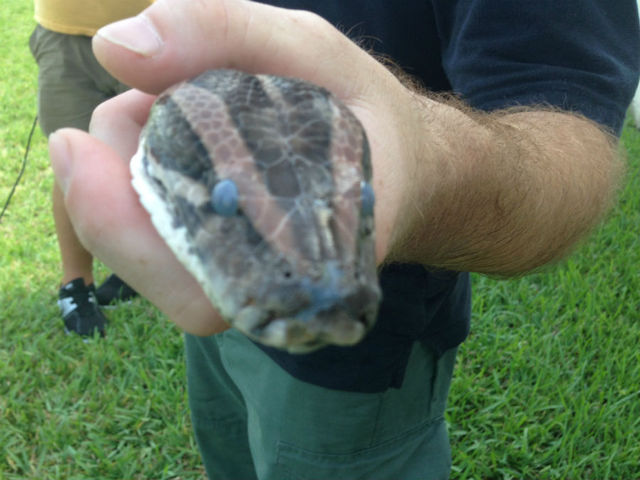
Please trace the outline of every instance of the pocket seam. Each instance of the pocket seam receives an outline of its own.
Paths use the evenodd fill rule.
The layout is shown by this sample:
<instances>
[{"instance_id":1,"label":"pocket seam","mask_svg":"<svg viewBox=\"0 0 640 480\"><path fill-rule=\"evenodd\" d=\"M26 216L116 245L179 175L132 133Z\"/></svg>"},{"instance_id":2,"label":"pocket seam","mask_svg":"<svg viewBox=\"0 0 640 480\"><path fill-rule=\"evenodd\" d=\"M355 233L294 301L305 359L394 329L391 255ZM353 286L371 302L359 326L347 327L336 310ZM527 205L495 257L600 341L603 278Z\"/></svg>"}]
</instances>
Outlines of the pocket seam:
<instances>
[{"instance_id":1,"label":"pocket seam","mask_svg":"<svg viewBox=\"0 0 640 480\"><path fill-rule=\"evenodd\" d=\"M301 459L313 462L323 463L329 460L335 464L345 464L370 454L377 450L381 450L392 447L396 444L417 436L422 432L444 421L444 416L441 415L424 421L400 434L371 446L353 451L348 453L325 453L307 450L284 441L278 441L276 461L279 465L284 465L282 459L291 459L297 461Z\"/></svg>"}]
</instances>

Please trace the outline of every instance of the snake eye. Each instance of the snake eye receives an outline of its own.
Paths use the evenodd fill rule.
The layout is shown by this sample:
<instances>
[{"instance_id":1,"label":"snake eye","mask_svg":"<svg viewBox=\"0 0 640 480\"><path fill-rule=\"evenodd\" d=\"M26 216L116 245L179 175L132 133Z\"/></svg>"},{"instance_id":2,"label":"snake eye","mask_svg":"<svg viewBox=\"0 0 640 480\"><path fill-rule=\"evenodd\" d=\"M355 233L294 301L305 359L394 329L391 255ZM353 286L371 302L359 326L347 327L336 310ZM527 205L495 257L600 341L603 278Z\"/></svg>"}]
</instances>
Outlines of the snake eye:
<instances>
[{"instance_id":1,"label":"snake eye","mask_svg":"<svg viewBox=\"0 0 640 480\"><path fill-rule=\"evenodd\" d=\"M217 183L214 187L211 194L211 202L215 212L224 217L231 217L237 214L238 206L238 190L236 185L231 179L224 179Z\"/></svg>"},{"instance_id":2,"label":"snake eye","mask_svg":"<svg viewBox=\"0 0 640 480\"><path fill-rule=\"evenodd\" d=\"M361 205L362 215L369 216L373 215L374 209L375 199L375 195L372 186L368 183L363 181L361 184Z\"/></svg>"}]
</instances>

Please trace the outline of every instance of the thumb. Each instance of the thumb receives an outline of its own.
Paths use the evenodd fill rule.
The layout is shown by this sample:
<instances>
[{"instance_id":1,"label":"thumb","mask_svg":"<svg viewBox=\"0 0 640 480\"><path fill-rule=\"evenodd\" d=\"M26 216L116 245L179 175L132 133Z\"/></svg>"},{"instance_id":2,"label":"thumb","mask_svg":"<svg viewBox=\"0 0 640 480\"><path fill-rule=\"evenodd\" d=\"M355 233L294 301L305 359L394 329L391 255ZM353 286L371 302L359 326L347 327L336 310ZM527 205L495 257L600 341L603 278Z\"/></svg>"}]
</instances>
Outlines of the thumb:
<instances>
[{"instance_id":1,"label":"thumb","mask_svg":"<svg viewBox=\"0 0 640 480\"><path fill-rule=\"evenodd\" d=\"M158 0L138 16L111 24L98 31L93 42L94 52L105 68L127 85L152 93L156 93L179 81L212 68L231 68L253 73L263 73L296 77L324 86L345 100L359 96L359 89L366 88L375 74L385 74L386 69L322 18L309 12L279 8L245 0Z\"/></svg>"}]
</instances>

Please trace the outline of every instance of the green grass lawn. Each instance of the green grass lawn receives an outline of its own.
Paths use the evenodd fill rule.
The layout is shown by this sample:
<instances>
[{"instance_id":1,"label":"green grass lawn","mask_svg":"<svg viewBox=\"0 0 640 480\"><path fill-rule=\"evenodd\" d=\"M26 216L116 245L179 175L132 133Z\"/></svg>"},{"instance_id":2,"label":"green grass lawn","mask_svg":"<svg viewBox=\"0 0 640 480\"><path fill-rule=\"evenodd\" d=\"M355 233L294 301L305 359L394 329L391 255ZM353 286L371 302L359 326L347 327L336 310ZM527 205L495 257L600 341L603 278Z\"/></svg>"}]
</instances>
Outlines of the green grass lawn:
<instances>
[{"instance_id":1,"label":"green grass lawn","mask_svg":"<svg viewBox=\"0 0 640 480\"><path fill-rule=\"evenodd\" d=\"M569 260L544 272L516 280L501 281L475 276L474 315L471 337L461 346L448 413L454 456L453 479L640 479L640 133L627 127L622 140L629 157L629 175L619 203L611 217ZM44 137L36 132L25 176L0 227L0 479L201 479L204 475L192 436L188 414L181 333L143 300L109 313L111 323L107 340L85 343L64 335L55 301L59 276L58 256L49 198L52 182ZM18 172L36 106L36 70L26 45L33 25L31 2L4 0L0 13L0 185L0 202L4 203ZM106 270L98 265L98 279L106 277Z\"/></svg>"}]
</instances>

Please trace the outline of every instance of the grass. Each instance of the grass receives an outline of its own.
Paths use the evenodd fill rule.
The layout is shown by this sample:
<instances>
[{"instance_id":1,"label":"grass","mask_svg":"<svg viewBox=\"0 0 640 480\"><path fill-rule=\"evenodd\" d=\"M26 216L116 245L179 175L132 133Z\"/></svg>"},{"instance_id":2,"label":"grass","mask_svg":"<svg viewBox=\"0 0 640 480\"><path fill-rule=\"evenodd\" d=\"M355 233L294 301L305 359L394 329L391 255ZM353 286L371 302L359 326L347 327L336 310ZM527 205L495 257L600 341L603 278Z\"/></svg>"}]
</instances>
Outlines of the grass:
<instances>
[{"instance_id":1,"label":"grass","mask_svg":"<svg viewBox=\"0 0 640 480\"><path fill-rule=\"evenodd\" d=\"M62 334L61 323L55 302L60 273L57 245L50 204L52 181L45 141L39 129L34 136L25 175L0 226L0 479L196 479L204 476L191 431L186 394L182 338L179 331L163 318L147 302L139 301L126 308L108 312L111 324L108 340L84 343ZM0 12L0 65L0 200L3 204L18 174L30 126L36 111L37 69L28 51L28 39L34 24L31 2L7 0ZM108 272L98 264L98 278L103 279Z\"/></svg>"},{"instance_id":2,"label":"grass","mask_svg":"<svg viewBox=\"0 0 640 480\"><path fill-rule=\"evenodd\" d=\"M617 207L608 221L565 262L542 273L515 280L500 282L475 276L474 313L471 336L462 346L450 399L449 420L455 456L454 479L640 479L640 290L640 134L628 125L623 134L623 144L628 153L629 173Z\"/></svg>"},{"instance_id":3,"label":"grass","mask_svg":"<svg viewBox=\"0 0 640 480\"><path fill-rule=\"evenodd\" d=\"M474 315L471 337L461 346L448 413L454 456L453 479L640 479L640 220L640 133L626 127L623 138L630 165L628 180L614 214L569 260L542 273L504 282L475 276ZM108 340L84 343L63 335L55 301L59 275L58 256L49 198L52 182L44 137L36 132L26 173L0 226L0 479L201 479L204 475L191 433L185 388L184 360L180 333L142 299L126 308L108 312L111 322ZM33 25L31 3L17 0L5 0L0 15L0 119L0 203L4 201L20 169L20 162L36 107L36 70L26 45ZM98 264L99 279L108 273Z\"/></svg>"}]
</instances>

